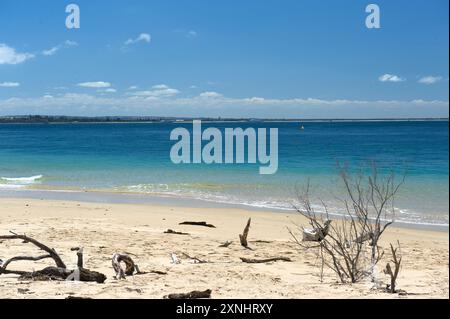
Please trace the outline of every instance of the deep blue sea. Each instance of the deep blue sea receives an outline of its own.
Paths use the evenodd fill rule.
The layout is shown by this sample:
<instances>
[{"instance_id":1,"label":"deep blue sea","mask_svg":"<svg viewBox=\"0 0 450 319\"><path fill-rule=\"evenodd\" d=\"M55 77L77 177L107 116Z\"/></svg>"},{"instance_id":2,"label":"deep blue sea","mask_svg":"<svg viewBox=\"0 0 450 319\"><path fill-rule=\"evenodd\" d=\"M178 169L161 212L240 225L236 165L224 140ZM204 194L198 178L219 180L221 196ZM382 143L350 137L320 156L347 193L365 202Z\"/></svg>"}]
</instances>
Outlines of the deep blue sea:
<instances>
[{"instance_id":1,"label":"deep blue sea","mask_svg":"<svg viewBox=\"0 0 450 319\"><path fill-rule=\"evenodd\" d=\"M222 129L229 127L279 128L279 169L275 175L262 175L258 173L259 164L220 165L194 164L176 165L171 162L169 155L174 142L169 139L171 130L177 127L193 128L189 123L84 124L10 124L0 125L0 192L33 189L60 190L96 190L171 195L267 208L290 209L297 198L297 192L310 180L314 204L319 206L320 200L324 200L332 211L339 213L343 208L339 199L344 196L337 163L348 165L352 170L367 166L373 160L382 174L392 169L397 173L399 180L406 171L406 180L396 200L397 220L413 223L448 225L449 207L449 185L448 121L406 121L374 122L313 122L297 123L275 122L203 123L204 128L212 126Z\"/></svg>"}]
</instances>

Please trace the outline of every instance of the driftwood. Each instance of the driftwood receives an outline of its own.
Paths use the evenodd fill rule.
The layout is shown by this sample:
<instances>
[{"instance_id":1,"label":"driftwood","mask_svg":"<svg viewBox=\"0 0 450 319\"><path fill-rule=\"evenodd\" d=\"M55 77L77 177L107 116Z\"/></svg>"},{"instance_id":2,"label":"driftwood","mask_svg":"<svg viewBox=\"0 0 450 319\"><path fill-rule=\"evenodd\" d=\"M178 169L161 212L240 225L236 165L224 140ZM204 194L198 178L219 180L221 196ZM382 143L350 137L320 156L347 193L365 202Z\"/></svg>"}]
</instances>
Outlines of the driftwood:
<instances>
[{"instance_id":1,"label":"driftwood","mask_svg":"<svg viewBox=\"0 0 450 319\"><path fill-rule=\"evenodd\" d=\"M71 251L76 251L77 257L77 267L79 268L83 268L83 247L74 247L76 248L71 248Z\"/></svg>"},{"instance_id":2,"label":"driftwood","mask_svg":"<svg viewBox=\"0 0 450 319\"><path fill-rule=\"evenodd\" d=\"M214 225L210 224L209 224L206 222L196 222L186 221L179 224L180 225L187 225L198 226L202 226L212 228L217 228Z\"/></svg>"},{"instance_id":3,"label":"driftwood","mask_svg":"<svg viewBox=\"0 0 450 319\"><path fill-rule=\"evenodd\" d=\"M241 257L240 259L244 262L247 263L265 263L279 261L291 262L293 261L289 258L285 257L278 257L263 259L250 259Z\"/></svg>"},{"instance_id":4,"label":"driftwood","mask_svg":"<svg viewBox=\"0 0 450 319\"><path fill-rule=\"evenodd\" d=\"M35 257L31 256L15 256L1 263L0 268L0 274L15 274L20 276L19 279L22 280L74 280L102 283L106 280L106 276L104 274L83 268L83 252L82 248L77 250L78 262L78 268L74 270L67 269L65 264L55 250L50 248L36 240L25 235L21 235L11 232L12 235L0 236L0 240L21 240L25 243L31 243L47 253L43 255ZM41 270L32 272L26 271L11 270L6 268L13 262L18 261L37 261L50 258L53 259L57 267L47 267Z\"/></svg>"},{"instance_id":5,"label":"driftwood","mask_svg":"<svg viewBox=\"0 0 450 319\"><path fill-rule=\"evenodd\" d=\"M141 273L138 266L135 264L133 260L129 255L125 254L115 253L112 258L112 265L114 270L116 274L115 278L118 279L125 279L127 275L128 276L132 276L135 272L136 270L137 275ZM122 268L121 263L125 263L125 270Z\"/></svg>"},{"instance_id":6,"label":"driftwood","mask_svg":"<svg viewBox=\"0 0 450 319\"><path fill-rule=\"evenodd\" d=\"M181 262L178 258L176 254L174 253L171 254L172 264L180 264Z\"/></svg>"},{"instance_id":7,"label":"driftwood","mask_svg":"<svg viewBox=\"0 0 450 319\"><path fill-rule=\"evenodd\" d=\"M102 283L106 280L106 276L104 274L86 269L82 268L71 270L63 268L53 267L47 267L41 270L29 273L27 272L23 273L19 278L21 280L47 281L50 280L74 280L86 282L93 282Z\"/></svg>"},{"instance_id":8,"label":"driftwood","mask_svg":"<svg viewBox=\"0 0 450 319\"><path fill-rule=\"evenodd\" d=\"M173 229L169 229L163 233L168 234L183 235L191 235L188 233L180 232L172 230Z\"/></svg>"},{"instance_id":9,"label":"driftwood","mask_svg":"<svg viewBox=\"0 0 450 319\"><path fill-rule=\"evenodd\" d=\"M398 248L394 248L392 244L390 244L391 251L392 257L392 262L394 265L394 270L392 270L392 268L388 262L387 264L384 273L390 276L390 285L387 286L387 290L391 293L396 293L396 282L401 266L402 257L401 256L399 257L397 252Z\"/></svg>"},{"instance_id":10,"label":"driftwood","mask_svg":"<svg viewBox=\"0 0 450 319\"><path fill-rule=\"evenodd\" d=\"M226 242L218 246L221 248L225 248L229 247L232 243L232 241L226 241Z\"/></svg>"},{"instance_id":11,"label":"driftwood","mask_svg":"<svg viewBox=\"0 0 450 319\"><path fill-rule=\"evenodd\" d=\"M303 241L314 242L320 242L328 235L330 227L331 221L332 220L326 220L323 227L319 226L311 229L303 229Z\"/></svg>"},{"instance_id":12,"label":"driftwood","mask_svg":"<svg viewBox=\"0 0 450 319\"><path fill-rule=\"evenodd\" d=\"M164 298L171 299L202 299L206 298L207 299L211 298L211 294L212 292L209 288L208 290L202 291L194 291L187 293L178 293L170 294L164 297Z\"/></svg>"},{"instance_id":13,"label":"driftwood","mask_svg":"<svg viewBox=\"0 0 450 319\"><path fill-rule=\"evenodd\" d=\"M25 243L31 243L36 246L40 249L44 251L48 254L46 258L52 258L55 262L56 266L62 268L66 268L66 266L60 257L54 249L52 249L36 240L25 235L21 235L11 232L12 235L0 236L0 240L15 240L19 239L23 241ZM3 264L2 268L7 268L3 265L8 264L12 261L7 261ZM17 259L18 258L25 258L23 257L14 257L17 258L14 260L31 260L29 259ZM2 270L0 268L0 275ZM31 258L29 257L24 257L27 258ZM39 259L43 259L45 258L41 258ZM43 257L45 256L40 256Z\"/></svg>"},{"instance_id":14,"label":"driftwood","mask_svg":"<svg viewBox=\"0 0 450 319\"><path fill-rule=\"evenodd\" d=\"M167 275L168 273L164 271L152 270L146 273L149 273L161 275ZM145 272L142 272L143 275Z\"/></svg>"},{"instance_id":15,"label":"driftwood","mask_svg":"<svg viewBox=\"0 0 450 319\"><path fill-rule=\"evenodd\" d=\"M208 261L202 260L194 256L195 257L192 257L189 255L185 253L182 253L183 256L194 261L194 263L202 264L207 263L208 263Z\"/></svg>"},{"instance_id":16,"label":"driftwood","mask_svg":"<svg viewBox=\"0 0 450 319\"><path fill-rule=\"evenodd\" d=\"M126 276L139 275L143 275L151 273L161 275L166 275L167 272L157 270L145 271L141 271L139 267L133 260L128 253L115 253L112 258L112 264L113 268L116 273L115 279L126 279ZM125 269L123 269L121 263L125 264Z\"/></svg>"},{"instance_id":17,"label":"driftwood","mask_svg":"<svg viewBox=\"0 0 450 319\"><path fill-rule=\"evenodd\" d=\"M249 248L247 239L250 228L251 223L251 219L250 217L247 223L245 228L244 229L243 234L240 234L239 237L241 245L246 248Z\"/></svg>"}]
</instances>

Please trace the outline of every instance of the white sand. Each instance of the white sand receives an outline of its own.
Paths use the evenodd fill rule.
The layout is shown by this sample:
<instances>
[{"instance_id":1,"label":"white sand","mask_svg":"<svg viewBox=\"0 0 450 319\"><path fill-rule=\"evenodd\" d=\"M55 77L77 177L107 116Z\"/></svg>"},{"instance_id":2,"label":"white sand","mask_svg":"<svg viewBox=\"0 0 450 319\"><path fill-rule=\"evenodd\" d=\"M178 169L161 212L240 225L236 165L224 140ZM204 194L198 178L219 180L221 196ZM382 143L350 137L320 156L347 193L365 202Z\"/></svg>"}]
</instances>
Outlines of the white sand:
<instances>
[{"instance_id":1,"label":"white sand","mask_svg":"<svg viewBox=\"0 0 450 319\"><path fill-rule=\"evenodd\" d=\"M407 291L408 296L391 295L371 288L371 283L367 281L351 285L338 283L336 276L330 272L326 272L324 282L319 281L319 263L313 253L300 250L290 237L286 227L295 228L294 223L306 225L305 220L296 214L289 214L249 211L240 209L196 208L143 205L104 204L61 201L18 199L0 199L0 234L5 235L11 230L20 233L25 233L55 248L70 268L76 265L76 254L70 251L70 247L83 246L85 254L85 267L105 273L108 278L104 284L71 282L41 282L19 281L15 275L0 275L0 298L64 298L70 295L95 298L160 298L169 293L211 289L213 298L427 298L449 298L449 233L399 228L392 228L387 231L382 243L386 249L389 242L401 241L403 260L403 267L398 280L398 287ZM111 266L111 257L114 252L130 252L142 271L158 270L166 271L167 275L148 274L131 277L121 281L113 279L114 273ZM17 241L0 241L0 258L4 260L17 255L40 255L35 246ZM266 258L282 255L291 258L293 262L277 262L265 264L245 264L238 257ZM250 216L253 220L249 238L253 251L245 249L239 245L238 236ZM11 263L10 268L29 270L37 270L53 264L51 260L47 261ZM206 221L213 224L218 228L177 225L184 221ZM181 257L183 252L210 262L203 264L195 264ZM171 235L162 233L169 228L190 233L190 236ZM182 259L182 263L177 265L171 264L170 253L175 253ZM380 272L387 262L383 260L379 265L380 277L386 284L389 278ZM230 239L234 243L227 248L218 248L220 244ZM264 244L256 240L271 241ZM390 257L387 249L386 258Z\"/></svg>"}]
</instances>

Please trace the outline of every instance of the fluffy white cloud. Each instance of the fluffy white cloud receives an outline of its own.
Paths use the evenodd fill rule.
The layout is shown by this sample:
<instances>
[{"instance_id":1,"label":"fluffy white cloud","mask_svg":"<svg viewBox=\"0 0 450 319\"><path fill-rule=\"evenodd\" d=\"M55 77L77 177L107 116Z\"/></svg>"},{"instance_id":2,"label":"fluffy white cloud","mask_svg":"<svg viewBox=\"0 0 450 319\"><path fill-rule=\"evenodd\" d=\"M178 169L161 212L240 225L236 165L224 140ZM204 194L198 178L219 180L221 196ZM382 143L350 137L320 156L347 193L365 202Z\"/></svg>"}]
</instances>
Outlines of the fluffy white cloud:
<instances>
[{"instance_id":1,"label":"fluffy white cloud","mask_svg":"<svg viewBox=\"0 0 450 319\"><path fill-rule=\"evenodd\" d=\"M77 85L81 87L92 88L107 88L111 87L111 83L107 82L99 81L95 82L86 82L80 83Z\"/></svg>"},{"instance_id":2,"label":"fluffy white cloud","mask_svg":"<svg viewBox=\"0 0 450 319\"><path fill-rule=\"evenodd\" d=\"M401 82L406 80L396 75L390 74L384 74L377 79L382 82Z\"/></svg>"},{"instance_id":3,"label":"fluffy white cloud","mask_svg":"<svg viewBox=\"0 0 450 319\"><path fill-rule=\"evenodd\" d=\"M5 44L0 43L0 65L4 64L8 64L13 65L22 63L34 57L34 55L29 53L21 53L17 52L14 48L10 47Z\"/></svg>"},{"instance_id":4,"label":"fluffy white cloud","mask_svg":"<svg viewBox=\"0 0 450 319\"><path fill-rule=\"evenodd\" d=\"M9 88L15 87L19 87L20 85L20 83L16 82L2 82L1 84L0 82L0 87Z\"/></svg>"},{"instance_id":5,"label":"fluffy white cloud","mask_svg":"<svg viewBox=\"0 0 450 319\"><path fill-rule=\"evenodd\" d=\"M440 76L427 76L420 78L418 82L422 84L425 84L429 85L434 84L442 80L443 78Z\"/></svg>"},{"instance_id":6,"label":"fluffy white cloud","mask_svg":"<svg viewBox=\"0 0 450 319\"><path fill-rule=\"evenodd\" d=\"M140 33L138 37L134 38L135 39L129 38L129 39L125 41L124 45L126 46L134 44L141 42L151 43L151 35L147 33Z\"/></svg>"}]
</instances>

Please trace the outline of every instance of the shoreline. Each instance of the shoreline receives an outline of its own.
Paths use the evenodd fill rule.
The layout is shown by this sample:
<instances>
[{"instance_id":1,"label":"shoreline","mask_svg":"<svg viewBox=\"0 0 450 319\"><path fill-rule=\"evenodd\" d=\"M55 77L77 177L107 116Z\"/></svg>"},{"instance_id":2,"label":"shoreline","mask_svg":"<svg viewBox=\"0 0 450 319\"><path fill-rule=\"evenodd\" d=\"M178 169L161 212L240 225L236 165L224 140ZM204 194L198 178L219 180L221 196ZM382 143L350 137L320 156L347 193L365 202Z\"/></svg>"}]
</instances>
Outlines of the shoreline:
<instances>
[{"instance_id":1,"label":"shoreline","mask_svg":"<svg viewBox=\"0 0 450 319\"><path fill-rule=\"evenodd\" d=\"M361 123L384 122L449 122L449 118L389 118L347 119L349 118L335 119L261 119L257 118L253 119L248 118L242 119L231 119L227 120L209 119L199 119L204 123L212 124L215 123L253 123L257 122L264 123ZM0 122L0 125L66 125L89 124L96 124L94 125L103 124L181 124L192 123L193 119L169 119L171 120L151 121L152 120L146 121L69 121L31 122L22 121L12 122Z\"/></svg>"},{"instance_id":2,"label":"shoreline","mask_svg":"<svg viewBox=\"0 0 450 319\"><path fill-rule=\"evenodd\" d=\"M92 190L80 190L34 189L4 189L0 191L0 199L15 198L30 199L51 200L74 201L92 203L115 204L157 205L164 206L171 206L195 208L224 208L239 209L251 211L258 211L269 212L277 214L287 214L298 215L294 209L287 209L256 206L248 204L229 203L179 195L172 194L150 193L138 193L118 191ZM396 220L394 223L396 227L411 229L428 230L449 233L449 224L417 223ZM339 219L343 216L339 214L331 214L333 218Z\"/></svg>"},{"instance_id":3,"label":"shoreline","mask_svg":"<svg viewBox=\"0 0 450 319\"><path fill-rule=\"evenodd\" d=\"M104 284L86 283L18 281L15 275L0 275L0 298L64 298L68 296L96 298L160 298L170 293L212 289L214 298L378 298L448 298L448 234L436 231L389 227L380 244L387 254L377 267L380 279L384 283L389 281L381 271L390 258L388 248L390 243L400 242L404 263L398 279L399 288L407 291L409 295L388 294L371 288L370 278L356 284L339 284L334 273L326 270L324 280L320 282L318 258L311 252L300 249L289 234L288 228L297 231L297 226L307 226L306 219L298 214L279 214L263 211L234 208L195 208L178 205L166 206L147 204L127 204L17 198L0 198L0 234L6 234L10 231L27 234L56 249L70 267L76 264L76 255L70 249L74 247L84 247L86 267L106 274L107 279ZM116 252L126 252L132 255L142 271L159 270L167 274L148 274L131 277L119 281L112 278L111 256ZM18 254L37 255L36 247L18 242L2 241L0 245L0 258L5 259ZM245 264L239 258L268 258L277 256L287 256L293 261L261 264ZM248 240L253 250L245 249L239 245L238 236L242 231L249 217L253 218ZM13 269L40 269L52 264L50 260L35 262L16 262ZM184 221L205 221L217 227L213 228L178 225ZM183 257L183 253L209 261L204 264L195 263ZM168 229L187 232L186 236L173 235L163 233ZM170 256L174 252L181 260L181 264L172 264ZM226 241L233 241L226 249L218 246Z\"/></svg>"}]
</instances>

